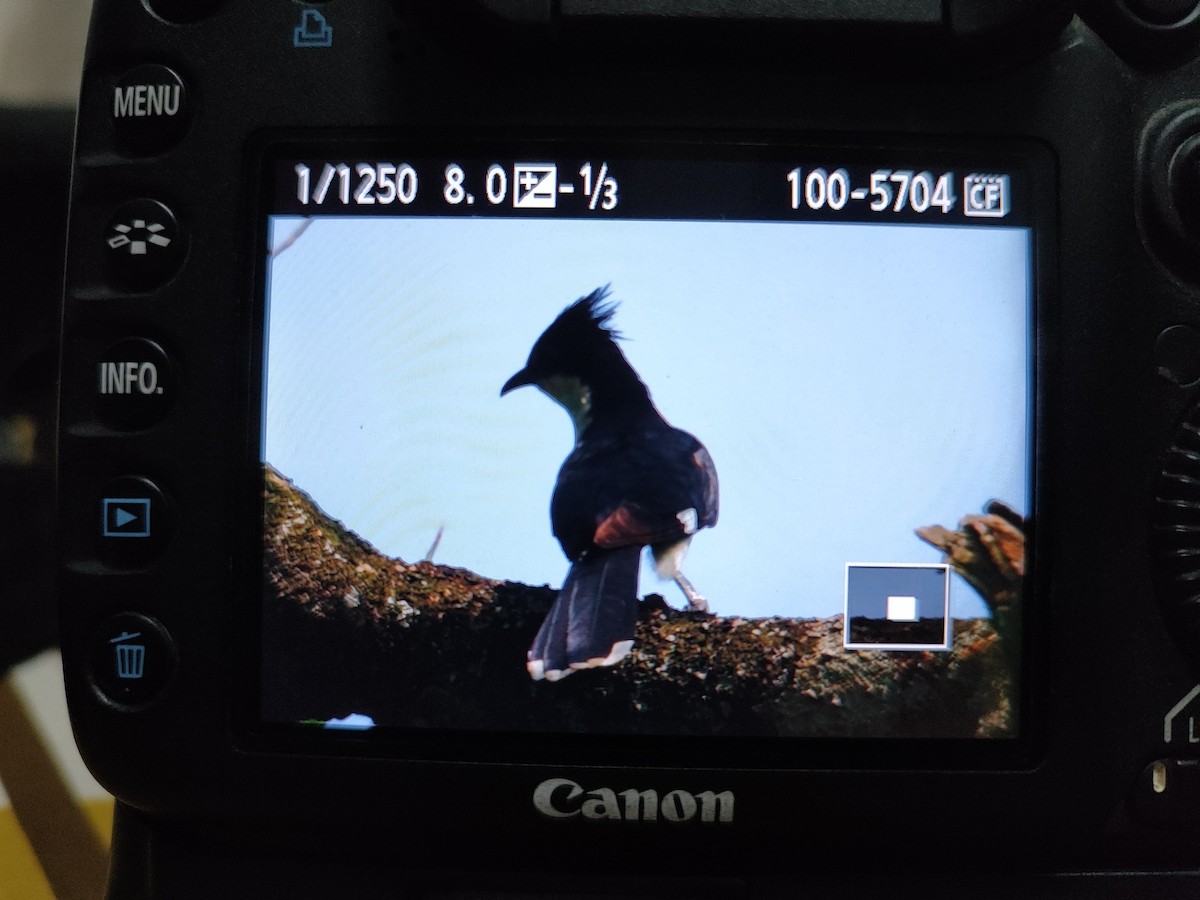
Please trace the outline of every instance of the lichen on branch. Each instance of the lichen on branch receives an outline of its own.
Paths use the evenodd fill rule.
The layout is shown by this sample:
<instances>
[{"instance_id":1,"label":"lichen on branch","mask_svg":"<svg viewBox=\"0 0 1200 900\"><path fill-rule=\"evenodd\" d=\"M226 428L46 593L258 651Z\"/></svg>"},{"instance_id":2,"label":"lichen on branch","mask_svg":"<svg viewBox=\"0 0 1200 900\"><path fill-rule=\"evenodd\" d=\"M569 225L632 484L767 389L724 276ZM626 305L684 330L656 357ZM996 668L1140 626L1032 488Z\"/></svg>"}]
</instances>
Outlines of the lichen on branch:
<instances>
[{"instance_id":1,"label":"lichen on branch","mask_svg":"<svg viewBox=\"0 0 1200 900\"><path fill-rule=\"evenodd\" d=\"M843 617L809 618L719 616L675 610L653 593L641 601L633 652L615 667L579 672L555 684L531 681L525 669L525 653L557 593L551 588L488 578L463 568L389 558L324 512L302 491L270 467L264 467L264 704L269 718L285 721L324 720L356 713L370 715L377 724L514 731L736 735L969 737L1007 735L1011 716L1007 668L998 664L1000 639L988 619L956 621L951 651L847 651L843 646Z\"/></svg>"}]
</instances>

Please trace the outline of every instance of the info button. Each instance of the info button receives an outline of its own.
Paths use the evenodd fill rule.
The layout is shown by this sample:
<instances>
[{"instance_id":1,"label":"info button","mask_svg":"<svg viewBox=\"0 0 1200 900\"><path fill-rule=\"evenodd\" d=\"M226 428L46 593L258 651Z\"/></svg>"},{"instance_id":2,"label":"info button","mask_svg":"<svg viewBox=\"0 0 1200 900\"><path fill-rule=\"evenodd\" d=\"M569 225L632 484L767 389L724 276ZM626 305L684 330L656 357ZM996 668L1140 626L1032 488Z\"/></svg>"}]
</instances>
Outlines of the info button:
<instances>
[{"instance_id":1,"label":"info button","mask_svg":"<svg viewBox=\"0 0 1200 900\"><path fill-rule=\"evenodd\" d=\"M175 397L175 381L173 368L166 354L160 346L147 339L131 338L110 346L101 355L95 369L97 414L106 425L123 430L149 427L160 420Z\"/></svg>"}]
</instances>

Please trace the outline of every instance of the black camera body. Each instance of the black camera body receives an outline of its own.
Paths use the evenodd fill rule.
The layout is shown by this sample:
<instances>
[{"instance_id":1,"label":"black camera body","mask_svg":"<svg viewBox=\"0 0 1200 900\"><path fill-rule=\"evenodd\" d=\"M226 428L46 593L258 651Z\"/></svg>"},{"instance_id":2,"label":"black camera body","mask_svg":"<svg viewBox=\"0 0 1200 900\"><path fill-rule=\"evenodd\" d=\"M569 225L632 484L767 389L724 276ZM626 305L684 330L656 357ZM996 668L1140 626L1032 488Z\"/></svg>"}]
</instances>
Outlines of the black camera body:
<instances>
[{"instance_id":1,"label":"black camera body","mask_svg":"<svg viewBox=\"0 0 1200 900\"><path fill-rule=\"evenodd\" d=\"M64 306L59 449L62 644L73 724L84 759L119 800L113 894L257 896L272 889L381 896L400 878L527 890L520 874L589 873L609 892L752 896L847 880L960 892L989 874L1195 869L1200 783L1200 629L1194 611L1200 562L1200 6L1121 2L1092 4L1080 17L1058 4L671 4L96 1L80 101ZM668 583L629 587L645 545ZM709 605L669 583L689 542L688 576ZM628 374L654 397L653 415L616 387Z\"/></svg>"}]
</instances>

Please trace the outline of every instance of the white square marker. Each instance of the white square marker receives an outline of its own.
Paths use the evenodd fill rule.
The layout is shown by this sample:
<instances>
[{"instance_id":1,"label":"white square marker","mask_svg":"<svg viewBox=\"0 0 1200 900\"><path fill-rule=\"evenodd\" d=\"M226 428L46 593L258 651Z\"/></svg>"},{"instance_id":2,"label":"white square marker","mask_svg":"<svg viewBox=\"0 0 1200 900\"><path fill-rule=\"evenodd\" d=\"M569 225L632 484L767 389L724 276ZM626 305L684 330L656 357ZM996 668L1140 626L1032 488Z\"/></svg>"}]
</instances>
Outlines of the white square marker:
<instances>
[{"instance_id":1,"label":"white square marker","mask_svg":"<svg viewBox=\"0 0 1200 900\"><path fill-rule=\"evenodd\" d=\"M913 596L887 596L886 601L886 620L897 622L918 622L917 607L917 598Z\"/></svg>"}]
</instances>

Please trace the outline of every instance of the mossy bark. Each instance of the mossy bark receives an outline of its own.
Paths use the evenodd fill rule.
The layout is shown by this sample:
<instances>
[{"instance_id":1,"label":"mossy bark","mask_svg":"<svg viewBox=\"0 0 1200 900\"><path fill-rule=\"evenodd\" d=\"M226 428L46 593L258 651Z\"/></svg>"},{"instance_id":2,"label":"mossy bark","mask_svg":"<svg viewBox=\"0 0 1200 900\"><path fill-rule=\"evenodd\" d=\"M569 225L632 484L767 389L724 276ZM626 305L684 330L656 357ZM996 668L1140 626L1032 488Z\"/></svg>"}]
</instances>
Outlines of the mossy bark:
<instances>
[{"instance_id":1,"label":"mossy bark","mask_svg":"<svg viewBox=\"0 0 1200 900\"><path fill-rule=\"evenodd\" d=\"M814 619L729 617L676 611L655 594L642 599L633 653L615 667L579 672L557 683L533 682L525 671L525 652L557 593L553 589L485 578L468 570L426 562L410 563L387 557L320 510L306 495L273 470L265 470L264 661L265 709L269 718L286 721L322 720L362 712L380 723L449 728L618 733L838 736L893 735L946 738L1007 735L1012 691L1000 636L987 619L956 621L951 651L845 651L842 616Z\"/></svg>"}]
</instances>

